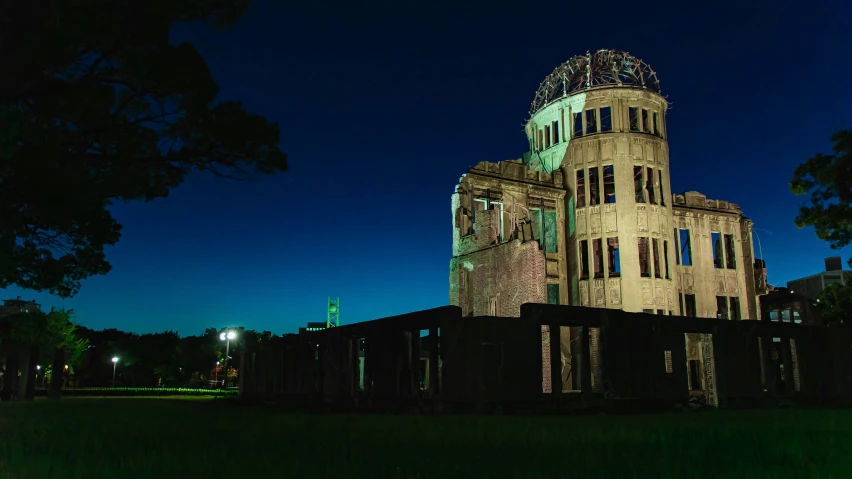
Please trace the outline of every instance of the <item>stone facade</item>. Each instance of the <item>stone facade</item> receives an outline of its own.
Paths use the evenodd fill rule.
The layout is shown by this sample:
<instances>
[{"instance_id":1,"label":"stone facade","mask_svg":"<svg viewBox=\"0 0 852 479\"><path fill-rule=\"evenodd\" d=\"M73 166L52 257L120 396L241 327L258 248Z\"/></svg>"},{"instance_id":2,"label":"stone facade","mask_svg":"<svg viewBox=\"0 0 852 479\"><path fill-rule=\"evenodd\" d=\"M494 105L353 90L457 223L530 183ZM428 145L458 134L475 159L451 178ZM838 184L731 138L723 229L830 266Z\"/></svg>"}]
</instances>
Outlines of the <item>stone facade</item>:
<instances>
[{"instance_id":1,"label":"stone facade","mask_svg":"<svg viewBox=\"0 0 852 479\"><path fill-rule=\"evenodd\" d=\"M545 302L659 314L734 319L760 319L757 296L765 292L765 268L755 258L752 240L752 224L736 204L710 199L696 192L672 195L666 121L667 101L653 89L620 83L580 88L542 104L532 115L525 128L531 150L522 159L480 164L463 176L452 198L453 228L453 257L451 261L450 304L462 306L465 315L519 315L518 306L525 302Z\"/></svg>"}]
</instances>

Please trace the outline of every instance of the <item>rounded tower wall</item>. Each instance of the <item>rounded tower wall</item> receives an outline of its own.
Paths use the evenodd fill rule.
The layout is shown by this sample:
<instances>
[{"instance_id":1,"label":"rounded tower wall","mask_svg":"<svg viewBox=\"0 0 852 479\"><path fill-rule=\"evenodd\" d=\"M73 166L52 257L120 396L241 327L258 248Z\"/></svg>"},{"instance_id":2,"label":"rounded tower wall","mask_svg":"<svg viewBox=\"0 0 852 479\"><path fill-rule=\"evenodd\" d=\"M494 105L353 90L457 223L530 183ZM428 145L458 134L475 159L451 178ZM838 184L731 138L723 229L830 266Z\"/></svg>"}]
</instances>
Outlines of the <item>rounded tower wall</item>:
<instances>
[{"instance_id":1,"label":"rounded tower wall","mask_svg":"<svg viewBox=\"0 0 852 479\"><path fill-rule=\"evenodd\" d=\"M675 269L675 246L673 239L672 201L665 119L668 103L658 92L655 76L654 88L616 83L580 88L573 92L566 86L560 97L534 103L531 117L525 128L530 146L530 166L545 171L562 170L568 190L566 236L570 301L573 305L622 309L633 312L652 311L679 315ZM543 96L540 89L537 100Z\"/></svg>"}]
</instances>

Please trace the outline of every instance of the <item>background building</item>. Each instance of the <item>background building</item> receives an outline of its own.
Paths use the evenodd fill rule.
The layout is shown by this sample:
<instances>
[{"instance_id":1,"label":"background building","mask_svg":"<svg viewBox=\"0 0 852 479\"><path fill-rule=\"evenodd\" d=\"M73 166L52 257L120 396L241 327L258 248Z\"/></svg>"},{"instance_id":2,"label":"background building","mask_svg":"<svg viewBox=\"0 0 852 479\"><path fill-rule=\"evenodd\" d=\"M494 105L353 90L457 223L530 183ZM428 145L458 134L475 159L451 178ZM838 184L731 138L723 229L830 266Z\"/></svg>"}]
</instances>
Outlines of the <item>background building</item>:
<instances>
[{"instance_id":1,"label":"background building","mask_svg":"<svg viewBox=\"0 0 852 479\"><path fill-rule=\"evenodd\" d=\"M816 298L829 284L838 283L845 285L846 284L852 283L852 271L844 271L842 267L842 261L840 256L834 256L825 259L825 271L816 274L787 282L787 289L804 296L808 298Z\"/></svg>"}]
</instances>

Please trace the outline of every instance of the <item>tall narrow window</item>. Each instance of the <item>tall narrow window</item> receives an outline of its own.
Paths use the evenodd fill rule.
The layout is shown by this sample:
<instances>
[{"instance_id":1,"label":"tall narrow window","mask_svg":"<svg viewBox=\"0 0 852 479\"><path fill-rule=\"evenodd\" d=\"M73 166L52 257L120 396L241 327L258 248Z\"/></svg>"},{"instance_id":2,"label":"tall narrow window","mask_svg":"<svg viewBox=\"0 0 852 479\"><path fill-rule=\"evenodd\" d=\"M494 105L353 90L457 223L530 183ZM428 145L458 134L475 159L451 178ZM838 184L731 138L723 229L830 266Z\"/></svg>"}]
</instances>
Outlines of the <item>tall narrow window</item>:
<instances>
[{"instance_id":1,"label":"tall narrow window","mask_svg":"<svg viewBox=\"0 0 852 479\"><path fill-rule=\"evenodd\" d=\"M620 276L620 256L619 252L618 237L608 238L607 243L608 277L616 277Z\"/></svg>"},{"instance_id":2,"label":"tall narrow window","mask_svg":"<svg viewBox=\"0 0 852 479\"><path fill-rule=\"evenodd\" d=\"M668 241L663 239L663 253L664 263L665 279L671 279L670 272L669 260L668 251Z\"/></svg>"},{"instance_id":3,"label":"tall narrow window","mask_svg":"<svg viewBox=\"0 0 852 479\"><path fill-rule=\"evenodd\" d=\"M474 209L473 226L474 232L477 232L477 225L481 222L482 212L486 211L487 200L483 198L484 199L474 199Z\"/></svg>"},{"instance_id":4,"label":"tall narrow window","mask_svg":"<svg viewBox=\"0 0 852 479\"><path fill-rule=\"evenodd\" d=\"M559 304L559 284L547 284L547 304Z\"/></svg>"},{"instance_id":5,"label":"tall narrow window","mask_svg":"<svg viewBox=\"0 0 852 479\"><path fill-rule=\"evenodd\" d=\"M600 116L601 132L607 132L612 131L612 124L611 107L602 107L600 110Z\"/></svg>"},{"instance_id":6,"label":"tall narrow window","mask_svg":"<svg viewBox=\"0 0 852 479\"><path fill-rule=\"evenodd\" d=\"M588 240L581 240L580 243L579 259L580 261L580 279L589 279L589 263Z\"/></svg>"},{"instance_id":7,"label":"tall narrow window","mask_svg":"<svg viewBox=\"0 0 852 479\"><path fill-rule=\"evenodd\" d=\"M600 204L600 186L599 167L593 167L589 169L589 205L596 205Z\"/></svg>"},{"instance_id":8,"label":"tall narrow window","mask_svg":"<svg viewBox=\"0 0 852 479\"><path fill-rule=\"evenodd\" d=\"M537 132L537 149L541 150L543 147L544 142L543 141L543 134L542 130L539 129Z\"/></svg>"},{"instance_id":9,"label":"tall narrow window","mask_svg":"<svg viewBox=\"0 0 852 479\"><path fill-rule=\"evenodd\" d=\"M586 134L592 134L597 133L597 128L596 109L585 110L586 116Z\"/></svg>"},{"instance_id":10,"label":"tall narrow window","mask_svg":"<svg viewBox=\"0 0 852 479\"><path fill-rule=\"evenodd\" d=\"M653 251L652 250L653 256L653 260L654 278L662 278L662 272L660 268L660 263L659 240L653 237L652 241Z\"/></svg>"},{"instance_id":11,"label":"tall narrow window","mask_svg":"<svg viewBox=\"0 0 852 479\"><path fill-rule=\"evenodd\" d=\"M557 252L557 220L556 211L544 211L544 240L545 252L552 253Z\"/></svg>"},{"instance_id":12,"label":"tall narrow window","mask_svg":"<svg viewBox=\"0 0 852 479\"><path fill-rule=\"evenodd\" d=\"M657 136L662 137L661 131L659 125L659 117L657 111L653 112L653 122L654 134Z\"/></svg>"},{"instance_id":13,"label":"tall narrow window","mask_svg":"<svg viewBox=\"0 0 852 479\"><path fill-rule=\"evenodd\" d=\"M495 211L494 223L491 225L496 228L498 235L498 243L502 242L504 238L504 233L503 202L490 202L490 209Z\"/></svg>"},{"instance_id":14,"label":"tall narrow window","mask_svg":"<svg viewBox=\"0 0 852 479\"><path fill-rule=\"evenodd\" d=\"M639 119L638 108L634 107L628 107L629 117L630 131L635 132L640 131L639 126Z\"/></svg>"},{"instance_id":15,"label":"tall narrow window","mask_svg":"<svg viewBox=\"0 0 852 479\"><path fill-rule=\"evenodd\" d=\"M721 234L717 232L711 232L711 240L713 247L713 254L714 268L719 269L724 268L723 249L723 245L722 241Z\"/></svg>"},{"instance_id":16,"label":"tall narrow window","mask_svg":"<svg viewBox=\"0 0 852 479\"><path fill-rule=\"evenodd\" d=\"M696 299L694 294L684 294L685 312L685 316L690 317L697 317L696 308Z\"/></svg>"},{"instance_id":17,"label":"tall narrow window","mask_svg":"<svg viewBox=\"0 0 852 479\"><path fill-rule=\"evenodd\" d=\"M615 184L614 169L613 165L608 165L603 167L604 203L616 203Z\"/></svg>"},{"instance_id":18,"label":"tall narrow window","mask_svg":"<svg viewBox=\"0 0 852 479\"><path fill-rule=\"evenodd\" d=\"M642 109L642 131L646 133L651 133L650 129L649 112L647 109Z\"/></svg>"},{"instance_id":19,"label":"tall narrow window","mask_svg":"<svg viewBox=\"0 0 852 479\"><path fill-rule=\"evenodd\" d=\"M724 234L726 267L729 269L736 269L736 263L735 244L734 235L730 234Z\"/></svg>"},{"instance_id":20,"label":"tall narrow window","mask_svg":"<svg viewBox=\"0 0 852 479\"><path fill-rule=\"evenodd\" d=\"M658 169L658 184L660 195L660 206L666 206L666 197L664 188L663 177L663 171Z\"/></svg>"},{"instance_id":21,"label":"tall narrow window","mask_svg":"<svg viewBox=\"0 0 852 479\"><path fill-rule=\"evenodd\" d=\"M638 244L639 262L640 269L640 273L641 277L650 277L650 270L648 244L648 237L637 237Z\"/></svg>"},{"instance_id":22,"label":"tall narrow window","mask_svg":"<svg viewBox=\"0 0 852 479\"><path fill-rule=\"evenodd\" d=\"M542 240L542 230L543 222L542 213L541 209L535 208L530 208L530 213L533 239L540 241Z\"/></svg>"},{"instance_id":23,"label":"tall narrow window","mask_svg":"<svg viewBox=\"0 0 852 479\"><path fill-rule=\"evenodd\" d=\"M582 115L581 111L573 114L573 137L583 137L583 130Z\"/></svg>"},{"instance_id":24,"label":"tall narrow window","mask_svg":"<svg viewBox=\"0 0 852 479\"><path fill-rule=\"evenodd\" d=\"M586 196L585 191L586 187L585 182L585 170L581 169L576 171L576 205L578 208L586 206Z\"/></svg>"},{"instance_id":25,"label":"tall narrow window","mask_svg":"<svg viewBox=\"0 0 852 479\"><path fill-rule=\"evenodd\" d=\"M675 248L675 253L676 264L679 265L681 264L679 248L677 247L679 243L678 229L676 228L674 229L673 230L673 237Z\"/></svg>"},{"instance_id":26,"label":"tall narrow window","mask_svg":"<svg viewBox=\"0 0 852 479\"><path fill-rule=\"evenodd\" d=\"M603 278L604 274L602 242L602 238L597 238L592 240L592 244L593 250L592 249L593 256L594 278Z\"/></svg>"},{"instance_id":27,"label":"tall narrow window","mask_svg":"<svg viewBox=\"0 0 852 479\"><path fill-rule=\"evenodd\" d=\"M716 296L717 313L717 319L728 319L728 306L727 302L728 298L724 296Z\"/></svg>"},{"instance_id":28,"label":"tall narrow window","mask_svg":"<svg viewBox=\"0 0 852 479\"><path fill-rule=\"evenodd\" d=\"M556 145L560 142L559 131L559 122L557 121L553 121L555 122L552 122L551 130L552 134L552 144Z\"/></svg>"},{"instance_id":29,"label":"tall narrow window","mask_svg":"<svg viewBox=\"0 0 852 479\"><path fill-rule=\"evenodd\" d=\"M642 166L634 166L634 179L635 201L638 203L645 203L644 189L643 184L643 170Z\"/></svg>"},{"instance_id":30,"label":"tall narrow window","mask_svg":"<svg viewBox=\"0 0 852 479\"><path fill-rule=\"evenodd\" d=\"M647 169L646 182L646 187L649 200L649 203L653 204L657 204L656 200L654 184L654 177L652 168L648 167Z\"/></svg>"},{"instance_id":31,"label":"tall narrow window","mask_svg":"<svg viewBox=\"0 0 852 479\"><path fill-rule=\"evenodd\" d=\"M679 241L681 264L685 266L692 266L690 233L689 229L679 229Z\"/></svg>"},{"instance_id":32,"label":"tall narrow window","mask_svg":"<svg viewBox=\"0 0 852 479\"><path fill-rule=\"evenodd\" d=\"M741 315L740 302L739 297L730 297L730 320L741 320Z\"/></svg>"},{"instance_id":33,"label":"tall narrow window","mask_svg":"<svg viewBox=\"0 0 852 479\"><path fill-rule=\"evenodd\" d=\"M547 148L551 146L551 139L552 137L551 132L551 128L549 125L545 125L544 130L545 144L545 148Z\"/></svg>"}]
</instances>

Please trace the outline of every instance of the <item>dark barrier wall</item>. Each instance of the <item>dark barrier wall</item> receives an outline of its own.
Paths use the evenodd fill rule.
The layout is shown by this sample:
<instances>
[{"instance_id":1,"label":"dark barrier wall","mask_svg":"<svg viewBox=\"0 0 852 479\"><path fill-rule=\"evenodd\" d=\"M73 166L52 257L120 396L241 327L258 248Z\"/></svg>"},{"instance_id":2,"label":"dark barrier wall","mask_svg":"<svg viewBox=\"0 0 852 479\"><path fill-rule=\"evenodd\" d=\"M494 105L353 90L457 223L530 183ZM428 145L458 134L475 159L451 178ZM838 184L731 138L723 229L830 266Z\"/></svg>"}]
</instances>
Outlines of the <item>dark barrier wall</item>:
<instances>
[{"instance_id":1,"label":"dark barrier wall","mask_svg":"<svg viewBox=\"0 0 852 479\"><path fill-rule=\"evenodd\" d=\"M416 408L451 409L452 405L513 404L537 404L543 407L585 407L633 401L670 407L700 398L713 406L760 404L780 400L827 404L852 396L852 336L850 328L662 316L594 308L533 304L524 304L519 318L462 317L460 308L449 306L320 331L285 336L262 342L243 353L240 372L242 397L270 401L300 401L337 407L382 410Z\"/></svg>"}]
</instances>

